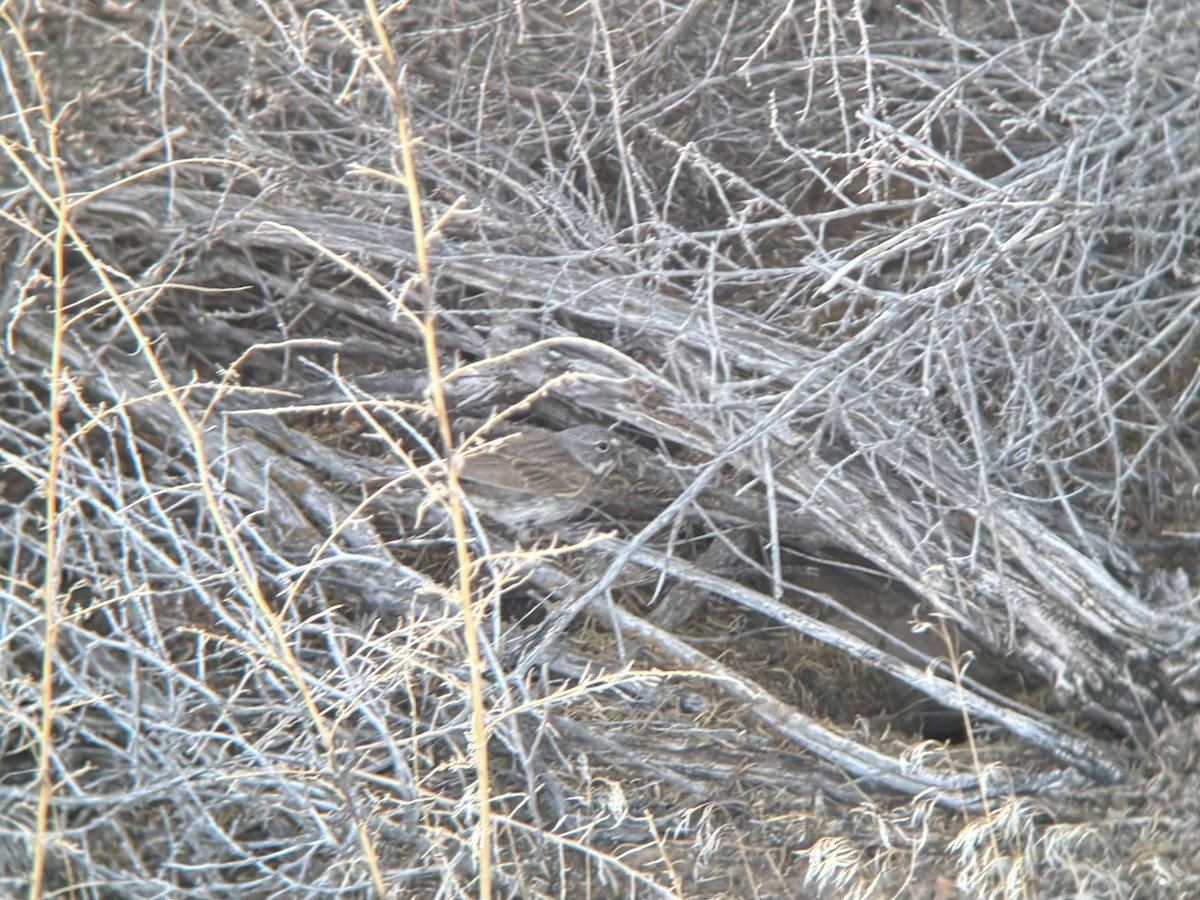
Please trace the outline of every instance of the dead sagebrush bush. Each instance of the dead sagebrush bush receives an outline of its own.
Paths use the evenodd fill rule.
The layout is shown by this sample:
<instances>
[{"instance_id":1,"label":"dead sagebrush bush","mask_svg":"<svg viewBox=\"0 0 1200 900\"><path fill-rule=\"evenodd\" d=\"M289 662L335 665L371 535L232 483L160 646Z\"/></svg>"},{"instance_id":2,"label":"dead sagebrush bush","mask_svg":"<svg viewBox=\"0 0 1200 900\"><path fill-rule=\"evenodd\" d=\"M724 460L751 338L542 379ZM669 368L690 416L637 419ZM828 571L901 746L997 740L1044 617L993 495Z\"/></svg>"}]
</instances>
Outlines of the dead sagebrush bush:
<instances>
[{"instance_id":1,"label":"dead sagebrush bush","mask_svg":"<svg viewBox=\"0 0 1200 900\"><path fill-rule=\"evenodd\" d=\"M934 3L595 5L181 3L3 3L0 357L1 754L0 885L33 896L480 896L728 896L959 890L1001 896L1182 896L1196 892L1193 723L1200 671L1194 579L1197 398L1197 38L1188 4ZM514 530L475 509L457 481L462 452L513 430L615 425L627 452L578 521ZM958 731L961 744L921 743L930 709Z\"/></svg>"}]
</instances>

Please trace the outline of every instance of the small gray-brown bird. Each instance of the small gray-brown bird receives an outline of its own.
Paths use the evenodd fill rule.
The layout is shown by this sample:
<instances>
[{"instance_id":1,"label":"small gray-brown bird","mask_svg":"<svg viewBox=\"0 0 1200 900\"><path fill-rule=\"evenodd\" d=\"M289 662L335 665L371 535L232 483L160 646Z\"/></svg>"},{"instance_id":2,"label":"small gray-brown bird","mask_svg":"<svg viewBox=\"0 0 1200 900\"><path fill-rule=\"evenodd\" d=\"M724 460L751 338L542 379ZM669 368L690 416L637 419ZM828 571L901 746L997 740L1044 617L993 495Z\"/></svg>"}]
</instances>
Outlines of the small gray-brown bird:
<instances>
[{"instance_id":1,"label":"small gray-brown bird","mask_svg":"<svg viewBox=\"0 0 1200 900\"><path fill-rule=\"evenodd\" d=\"M557 432L533 428L499 439L474 452L469 452L459 459L457 472L461 485L476 509L491 518L514 527L547 526L568 519L584 510L596 496L597 488L619 463L622 446L621 439L600 426L584 425Z\"/></svg>"}]
</instances>

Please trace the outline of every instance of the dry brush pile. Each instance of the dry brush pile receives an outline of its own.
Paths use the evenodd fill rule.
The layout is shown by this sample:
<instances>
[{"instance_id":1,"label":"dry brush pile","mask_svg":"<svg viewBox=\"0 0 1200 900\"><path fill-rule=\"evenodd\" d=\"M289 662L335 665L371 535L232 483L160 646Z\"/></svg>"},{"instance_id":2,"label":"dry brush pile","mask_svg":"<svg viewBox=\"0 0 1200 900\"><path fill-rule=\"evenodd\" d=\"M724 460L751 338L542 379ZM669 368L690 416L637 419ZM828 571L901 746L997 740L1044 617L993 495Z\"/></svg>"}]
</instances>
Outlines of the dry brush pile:
<instances>
[{"instance_id":1,"label":"dry brush pile","mask_svg":"<svg viewBox=\"0 0 1200 900\"><path fill-rule=\"evenodd\" d=\"M84 897L525 896L1181 896L1198 893L1199 505L1200 41L1189 3L774 2L370 4L2 1L0 477L0 882L5 890ZM509 528L472 508L446 461L496 435L588 423L622 435L622 463L573 522Z\"/></svg>"}]
</instances>

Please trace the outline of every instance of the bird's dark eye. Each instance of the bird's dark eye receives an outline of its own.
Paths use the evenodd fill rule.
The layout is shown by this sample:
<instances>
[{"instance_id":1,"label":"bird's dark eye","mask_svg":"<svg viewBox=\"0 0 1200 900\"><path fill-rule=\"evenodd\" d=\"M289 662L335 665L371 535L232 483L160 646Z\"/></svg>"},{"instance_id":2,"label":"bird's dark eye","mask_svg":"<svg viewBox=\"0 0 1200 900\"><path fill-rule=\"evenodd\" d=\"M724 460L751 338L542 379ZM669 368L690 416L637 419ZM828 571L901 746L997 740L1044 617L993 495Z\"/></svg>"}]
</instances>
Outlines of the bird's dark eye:
<instances>
[{"instance_id":1,"label":"bird's dark eye","mask_svg":"<svg viewBox=\"0 0 1200 900\"><path fill-rule=\"evenodd\" d=\"M596 442L594 446L597 451L601 453L609 453L613 446L611 442L602 438Z\"/></svg>"}]
</instances>

